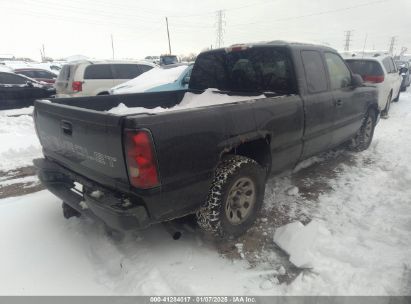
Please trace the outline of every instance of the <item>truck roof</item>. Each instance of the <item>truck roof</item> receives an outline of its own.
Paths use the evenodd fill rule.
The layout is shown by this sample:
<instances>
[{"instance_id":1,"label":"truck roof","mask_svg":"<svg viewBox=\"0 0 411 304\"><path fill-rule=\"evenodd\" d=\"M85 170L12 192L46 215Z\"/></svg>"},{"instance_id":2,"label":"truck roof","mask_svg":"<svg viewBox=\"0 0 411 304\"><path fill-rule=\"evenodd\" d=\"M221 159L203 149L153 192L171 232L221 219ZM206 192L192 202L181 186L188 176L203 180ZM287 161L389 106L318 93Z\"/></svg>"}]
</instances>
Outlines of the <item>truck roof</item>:
<instances>
[{"instance_id":1,"label":"truck roof","mask_svg":"<svg viewBox=\"0 0 411 304\"><path fill-rule=\"evenodd\" d=\"M307 42L286 41L284 40L275 40L271 41L265 41L259 42L245 43L235 44L228 47L215 49L202 52L205 53L210 52L230 49L236 47L241 47L245 48L254 47L279 46L286 46L292 48L305 48L307 47L314 48L331 51L333 52L337 52L338 51L330 47L318 44Z\"/></svg>"}]
</instances>

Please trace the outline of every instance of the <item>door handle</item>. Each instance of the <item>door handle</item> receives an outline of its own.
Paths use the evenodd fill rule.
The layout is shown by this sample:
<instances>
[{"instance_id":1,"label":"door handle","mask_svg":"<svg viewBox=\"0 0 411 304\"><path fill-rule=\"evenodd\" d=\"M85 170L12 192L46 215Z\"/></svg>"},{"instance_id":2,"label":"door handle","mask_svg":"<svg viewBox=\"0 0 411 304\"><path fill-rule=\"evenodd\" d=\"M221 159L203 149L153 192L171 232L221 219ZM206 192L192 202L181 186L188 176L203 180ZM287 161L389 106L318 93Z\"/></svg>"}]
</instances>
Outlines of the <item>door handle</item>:
<instances>
[{"instance_id":1,"label":"door handle","mask_svg":"<svg viewBox=\"0 0 411 304\"><path fill-rule=\"evenodd\" d=\"M339 100L336 100L335 104L337 107L341 107L343 105L343 101L341 99L337 99Z\"/></svg>"},{"instance_id":2,"label":"door handle","mask_svg":"<svg viewBox=\"0 0 411 304\"><path fill-rule=\"evenodd\" d=\"M61 121L61 127L63 131L64 134L69 135L71 136L72 134L72 124L70 122L66 121Z\"/></svg>"}]
</instances>

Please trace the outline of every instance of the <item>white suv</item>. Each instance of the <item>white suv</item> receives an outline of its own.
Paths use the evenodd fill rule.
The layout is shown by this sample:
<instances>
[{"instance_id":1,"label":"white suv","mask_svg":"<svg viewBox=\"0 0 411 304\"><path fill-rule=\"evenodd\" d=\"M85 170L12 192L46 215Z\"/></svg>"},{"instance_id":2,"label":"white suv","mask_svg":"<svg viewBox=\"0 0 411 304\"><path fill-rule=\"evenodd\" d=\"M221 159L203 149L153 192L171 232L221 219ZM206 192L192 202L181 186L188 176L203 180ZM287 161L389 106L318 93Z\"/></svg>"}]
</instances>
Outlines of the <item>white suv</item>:
<instances>
[{"instance_id":1,"label":"white suv","mask_svg":"<svg viewBox=\"0 0 411 304\"><path fill-rule=\"evenodd\" d=\"M98 62L86 61L82 61L78 62L72 63L63 66L55 83L56 93L56 97L76 97L102 95L107 95L110 88L134 78L156 66L155 64L148 62L137 62L103 61Z\"/></svg>"},{"instance_id":2,"label":"white suv","mask_svg":"<svg viewBox=\"0 0 411 304\"><path fill-rule=\"evenodd\" d=\"M392 101L398 101L399 99L402 78L391 56L385 55L379 55L377 54L371 57L362 57L362 56L346 58L346 61L353 73L361 75L365 83L371 83L377 87L379 92L378 105L382 117L387 117L389 112L390 106Z\"/></svg>"}]
</instances>

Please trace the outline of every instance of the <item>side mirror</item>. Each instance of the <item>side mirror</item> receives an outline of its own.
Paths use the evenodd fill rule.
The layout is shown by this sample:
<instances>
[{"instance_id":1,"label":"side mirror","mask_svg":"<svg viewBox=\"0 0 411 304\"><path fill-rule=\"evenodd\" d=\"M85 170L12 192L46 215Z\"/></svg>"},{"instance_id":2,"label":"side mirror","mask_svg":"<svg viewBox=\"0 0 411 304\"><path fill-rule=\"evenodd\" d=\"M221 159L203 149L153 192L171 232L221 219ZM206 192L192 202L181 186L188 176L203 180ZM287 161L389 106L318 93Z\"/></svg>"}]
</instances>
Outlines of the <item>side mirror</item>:
<instances>
[{"instance_id":1,"label":"side mirror","mask_svg":"<svg viewBox=\"0 0 411 304\"><path fill-rule=\"evenodd\" d=\"M359 87L363 85L363 80L361 76L357 74L353 74L352 77L352 86L357 87Z\"/></svg>"},{"instance_id":2,"label":"side mirror","mask_svg":"<svg viewBox=\"0 0 411 304\"><path fill-rule=\"evenodd\" d=\"M33 83L30 81L26 81L26 83L27 87L31 87L29 88L34 87Z\"/></svg>"},{"instance_id":3,"label":"side mirror","mask_svg":"<svg viewBox=\"0 0 411 304\"><path fill-rule=\"evenodd\" d=\"M190 80L190 76L185 76L183 79L182 84L184 85L188 84Z\"/></svg>"}]
</instances>

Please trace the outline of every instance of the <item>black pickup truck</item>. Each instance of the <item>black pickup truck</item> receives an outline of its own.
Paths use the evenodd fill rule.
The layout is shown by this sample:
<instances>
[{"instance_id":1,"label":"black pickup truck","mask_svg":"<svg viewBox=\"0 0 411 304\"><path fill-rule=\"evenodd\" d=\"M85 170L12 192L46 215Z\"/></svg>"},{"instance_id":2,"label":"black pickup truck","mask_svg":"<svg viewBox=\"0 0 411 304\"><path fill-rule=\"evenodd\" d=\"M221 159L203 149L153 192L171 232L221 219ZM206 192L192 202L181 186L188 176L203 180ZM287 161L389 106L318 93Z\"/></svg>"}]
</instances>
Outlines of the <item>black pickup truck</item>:
<instances>
[{"instance_id":1,"label":"black pickup truck","mask_svg":"<svg viewBox=\"0 0 411 304\"><path fill-rule=\"evenodd\" d=\"M44 158L35 160L40 180L53 193L63 200L63 210L66 217L81 213L96 217L115 230L133 230L195 213L200 227L218 236L236 236L245 232L256 218L263 202L266 181L272 175L293 167L301 160L344 143L353 150L360 151L369 148L379 116L376 88L363 86L360 76L352 74L341 57L331 48L312 45L278 41L267 43L239 45L200 53L194 65L188 91L199 95L207 89L214 88L214 95L249 96L244 101L167 111L117 115L106 112L122 103L129 107L143 107L149 109L157 107L171 108L180 103L187 91L160 92L105 96L55 99L51 102L36 101L34 115L36 130L43 148Z\"/></svg>"}]
</instances>

